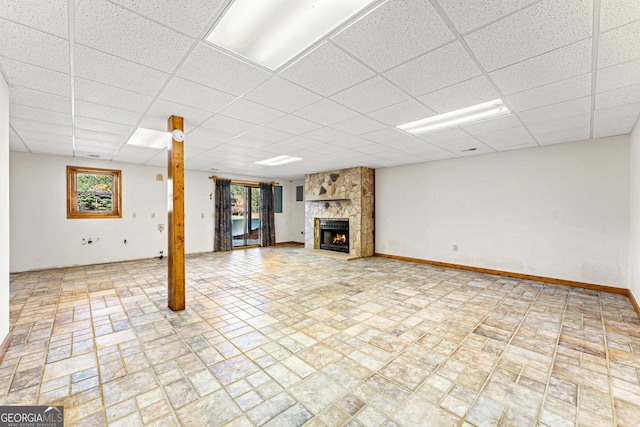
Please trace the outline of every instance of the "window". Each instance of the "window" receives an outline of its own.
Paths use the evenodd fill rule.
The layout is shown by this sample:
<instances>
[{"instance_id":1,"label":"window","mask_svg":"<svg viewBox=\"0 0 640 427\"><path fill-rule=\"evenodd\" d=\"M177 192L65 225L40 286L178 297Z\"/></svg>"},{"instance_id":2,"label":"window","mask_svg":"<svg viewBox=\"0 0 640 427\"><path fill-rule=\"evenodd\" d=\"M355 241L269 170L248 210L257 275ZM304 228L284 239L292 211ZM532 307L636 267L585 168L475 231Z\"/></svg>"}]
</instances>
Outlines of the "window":
<instances>
[{"instance_id":1,"label":"window","mask_svg":"<svg viewBox=\"0 0 640 427\"><path fill-rule=\"evenodd\" d=\"M121 195L121 170L67 166L67 218L122 218Z\"/></svg>"}]
</instances>

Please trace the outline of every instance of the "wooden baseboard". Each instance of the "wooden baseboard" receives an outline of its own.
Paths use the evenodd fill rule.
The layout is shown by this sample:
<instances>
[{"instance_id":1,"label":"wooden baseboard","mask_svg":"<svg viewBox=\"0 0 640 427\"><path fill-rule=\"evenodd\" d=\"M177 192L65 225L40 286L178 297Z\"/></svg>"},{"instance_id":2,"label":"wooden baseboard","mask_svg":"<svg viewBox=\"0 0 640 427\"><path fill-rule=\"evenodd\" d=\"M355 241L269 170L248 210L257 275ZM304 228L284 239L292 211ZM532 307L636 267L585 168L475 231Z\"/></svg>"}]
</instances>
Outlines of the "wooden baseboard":
<instances>
[{"instance_id":1,"label":"wooden baseboard","mask_svg":"<svg viewBox=\"0 0 640 427\"><path fill-rule=\"evenodd\" d=\"M302 242L288 241L290 242L280 242L276 243L276 246L287 245L295 245L304 246L304 243Z\"/></svg>"},{"instance_id":2,"label":"wooden baseboard","mask_svg":"<svg viewBox=\"0 0 640 427\"><path fill-rule=\"evenodd\" d=\"M630 295L628 289L623 288L619 288L603 285L586 283L531 275L484 268L434 261L400 256L376 253L375 256L400 260L427 264L444 267L453 268L503 276L521 279L532 280L548 283L576 287L593 290L609 292L627 295Z\"/></svg>"},{"instance_id":3,"label":"wooden baseboard","mask_svg":"<svg viewBox=\"0 0 640 427\"><path fill-rule=\"evenodd\" d=\"M628 296L630 300L639 319L640 319L640 306L634 296L630 289L628 293Z\"/></svg>"},{"instance_id":4,"label":"wooden baseboard","mask_svg":"<svg viewBox=\"0 0 640 427\"><path fill-rule=\"evenodd\" d=\"M12 334L10 331L0 346L0 362L1 364L9 348L12 341Z\"/></svg>"}]
</instances>

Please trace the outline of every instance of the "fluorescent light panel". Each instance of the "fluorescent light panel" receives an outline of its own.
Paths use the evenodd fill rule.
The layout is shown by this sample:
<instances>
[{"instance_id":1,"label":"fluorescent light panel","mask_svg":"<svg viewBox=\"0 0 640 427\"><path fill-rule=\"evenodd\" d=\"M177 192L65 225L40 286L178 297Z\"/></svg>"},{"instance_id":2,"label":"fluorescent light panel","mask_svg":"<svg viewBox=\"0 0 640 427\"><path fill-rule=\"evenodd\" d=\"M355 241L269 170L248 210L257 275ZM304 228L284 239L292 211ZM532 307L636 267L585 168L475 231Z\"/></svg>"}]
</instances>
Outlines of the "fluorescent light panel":
<instances>
[{"instance_id":1,"label":"fluorescent light panel","mask_svg":"<svg viewBox=\"0 0 640 427\"><path fill-rule=\"evenodd\" d=\"M171 138L170 133L138 127L127 143L129 145L135 145L149 148L162 149L167 148Z\"/></svg>"},{"instance_id":2,"label":"fluorescent light panel","mask_svg":"<svg viewBox=\"0 0 640 427\"><path fill-rule=\"evenodd\" d=\"M408 123L397 126L397 128L412 134L421 134L443 130L462 125L478 122L495 118L506 115L511 114L509 110L499 98L495 100L434 116Z\"/></svg>"},{"instance_id":3,"label":"fluorescent light panel","mask_svg":"<svg viewBox=\"0 0 640 427\"><path fill-rule=\"evenodd\" d=\"M376 0L235 0L216 24L206 40L238 54L272 70L276 69L324 37L336 28Z\"/></svg>"},{"instance_id":4,"label":"fluorescent light panel","mask_svg":"<svg viewBox=\"0 0 640 427\"><path fill-rule=\"evenodd\" d=\"M264 160L255 162L255 164L265 165L270 166L275 166L293 162L302 160L301 158L289 156L287 155L282 155L280 156L279 156Z\"/></svg>"}]
</instances>

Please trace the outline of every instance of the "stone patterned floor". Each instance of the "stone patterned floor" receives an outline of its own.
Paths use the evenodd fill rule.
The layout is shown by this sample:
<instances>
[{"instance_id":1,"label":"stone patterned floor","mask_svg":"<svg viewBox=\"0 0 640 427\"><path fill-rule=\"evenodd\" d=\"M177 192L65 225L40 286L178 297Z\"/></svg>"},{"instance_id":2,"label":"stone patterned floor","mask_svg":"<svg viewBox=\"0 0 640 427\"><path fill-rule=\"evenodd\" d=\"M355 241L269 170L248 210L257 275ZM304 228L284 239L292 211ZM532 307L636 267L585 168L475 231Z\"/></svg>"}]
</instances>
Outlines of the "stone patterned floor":
<instances>
[{"instance_id":1,"label":"stone patterned floor","mask_svg":"<svg viewBox=\"0 0 640 427\"><path fill-rule=\"evenodd\" d=\"M175 313L166 308L166 260L148 260L15 274L11 276L11 312L14 340L0 368L0 405L64 404L67 425L240 426L482 426L493 425L526 426L637 426L640 420L640 322L625 296L379 258L345 262L306 254L291 248L245 250L187 257L187 310Z\"/></svg>"}]
</instances>

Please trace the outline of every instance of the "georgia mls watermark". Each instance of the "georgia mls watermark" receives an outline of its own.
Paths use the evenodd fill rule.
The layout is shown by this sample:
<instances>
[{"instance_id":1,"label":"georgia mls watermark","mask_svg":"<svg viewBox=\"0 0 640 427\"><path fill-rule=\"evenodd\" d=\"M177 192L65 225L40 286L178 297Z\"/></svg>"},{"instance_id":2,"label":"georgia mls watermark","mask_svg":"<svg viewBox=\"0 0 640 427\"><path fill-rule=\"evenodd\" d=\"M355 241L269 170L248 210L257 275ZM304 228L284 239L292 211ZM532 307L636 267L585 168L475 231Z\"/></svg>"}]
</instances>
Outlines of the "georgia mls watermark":
<instances>
[{"instance_id":1,"label":"georgia mls watermark","mask_svg":"<svg viewBox=\"0 0 640 427\"><path fill-rule=\"evenodd\" d=\"M64 427L64 406L0 406L0 427Z\"/></svg>"}]
</instances>

